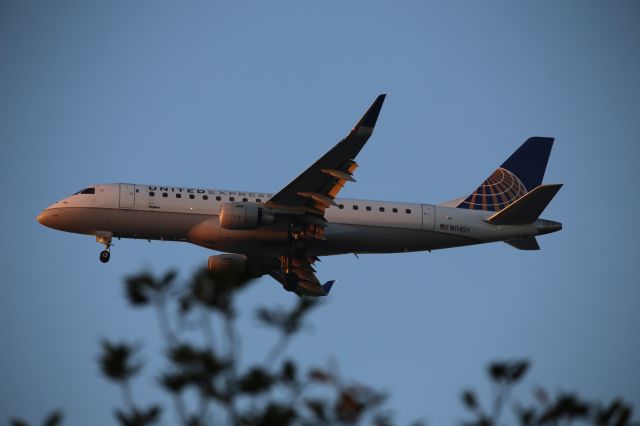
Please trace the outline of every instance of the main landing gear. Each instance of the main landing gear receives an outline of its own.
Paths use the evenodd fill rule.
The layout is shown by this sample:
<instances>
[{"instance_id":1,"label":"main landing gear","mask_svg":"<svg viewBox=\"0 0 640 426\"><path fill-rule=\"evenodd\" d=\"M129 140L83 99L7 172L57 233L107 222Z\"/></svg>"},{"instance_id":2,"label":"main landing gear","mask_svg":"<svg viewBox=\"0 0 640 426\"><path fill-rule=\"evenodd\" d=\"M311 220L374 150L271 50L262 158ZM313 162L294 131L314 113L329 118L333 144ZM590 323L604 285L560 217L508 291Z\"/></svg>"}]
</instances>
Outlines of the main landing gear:
<instances>
[{"instance_id":1,"label":"main landing gear","mask_svg":"<svg viewBox=\"0 0 640 426\"><path fill-rule=\"evenodd\" d=\"M111 233L98 233L96 236L96 241L104 245L105 249L100 252L99 258L102 263L107 263L110 259L110 250L112 243L112 237Z\"/></svg>"},{"instance_id":2,"label":"main landing gear","mask_svg":"<svg viewBox=\"0 0 640 426\"><path fill-rule=\"evenodd\" d=\"M305 251L304 234L301 230L296 230L292 220L289 224L288 231L289 247L288 254L280 257L281 264L281 268L285 275L283 286L286 291L295 292L298 290L299 282L299 277L293 270L293 258L303 256Z\"/></svg>"},{"instance_id":3,"label":"main landing gear","mask_svg":"<svg viewBox=\"0 0 640 426\"><path fill-rule=\"evenodd\" d=\"M288 272L285 276L285 282L283 287L288 291L293 292L297 290L299 282L299 278L296 274L292 272Z\"/></svg>"}]
</instances>

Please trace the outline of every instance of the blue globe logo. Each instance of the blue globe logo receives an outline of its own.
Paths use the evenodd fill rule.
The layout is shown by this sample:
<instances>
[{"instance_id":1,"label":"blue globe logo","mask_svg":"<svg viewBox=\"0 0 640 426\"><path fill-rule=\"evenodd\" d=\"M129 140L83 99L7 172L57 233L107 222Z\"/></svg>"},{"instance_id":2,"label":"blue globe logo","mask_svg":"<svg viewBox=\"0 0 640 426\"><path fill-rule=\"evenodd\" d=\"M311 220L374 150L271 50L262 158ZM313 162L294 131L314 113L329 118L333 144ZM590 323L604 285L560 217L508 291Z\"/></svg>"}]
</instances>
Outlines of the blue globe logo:
<instances>
[{"instance_id":1,"label":"blue globe logo","mask_svg":"<svg viewBox=\"0 0 640 426\"><path fill-rule=\"evenodd\" d=\"M457 207L477 210L492 211L498 211L509 205L527 193L525 186L516 175L504 168L497 168L478 188Z\"/></svg>"}]
</instances>

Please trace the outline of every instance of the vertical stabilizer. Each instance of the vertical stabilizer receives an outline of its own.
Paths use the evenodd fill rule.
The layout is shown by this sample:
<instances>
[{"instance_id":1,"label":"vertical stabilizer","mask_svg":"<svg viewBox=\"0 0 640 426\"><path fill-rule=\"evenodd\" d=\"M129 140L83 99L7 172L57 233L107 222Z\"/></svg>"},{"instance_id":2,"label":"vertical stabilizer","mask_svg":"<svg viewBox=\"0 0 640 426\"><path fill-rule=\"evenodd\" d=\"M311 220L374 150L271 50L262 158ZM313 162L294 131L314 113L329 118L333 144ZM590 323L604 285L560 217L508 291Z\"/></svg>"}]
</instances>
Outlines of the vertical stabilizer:
<instances>
[{"instance_id":1,"label":"vertical stabilizer","mask_svg":"<svg viewBox=\"0 0 640 426\"><path fill-rule=\"evenodd\" d=\"M546 137L530 137L522 145L471 194L456 207L461 208L490 211L499 211L517 200L541 184L545 173L548 160L554 139Z\"/></svg>"}]
</instances>

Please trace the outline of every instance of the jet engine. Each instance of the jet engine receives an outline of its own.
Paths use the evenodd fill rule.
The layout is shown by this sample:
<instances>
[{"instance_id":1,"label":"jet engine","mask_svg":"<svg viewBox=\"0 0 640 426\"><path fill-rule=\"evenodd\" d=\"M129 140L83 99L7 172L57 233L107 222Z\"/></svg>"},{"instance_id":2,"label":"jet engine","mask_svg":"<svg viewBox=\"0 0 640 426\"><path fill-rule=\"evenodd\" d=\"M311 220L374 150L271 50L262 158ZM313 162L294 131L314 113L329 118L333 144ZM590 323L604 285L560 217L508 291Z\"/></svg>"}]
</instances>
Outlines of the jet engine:
<instances>
[{"instance_id":1,"label":"jet engine","mask_svg":"<svg viewBox=\"0 0 640 426\"><path fill-rule=\"evenodd\" d=\"M246 256L238 254L222 254L208 257L208 270L215 276L223 278L229 276L237 277L243 275L248 270L248 260Z\"/></svg>"},{"instance_id":2,"label":"jet engine","mask_svg":"<svg viewBox=\"0 0 640 426\"><path fill-rule=\"evenodd\" d=\"M221 206L220 221L221 228L236 230L249 229L255 229L261 226L273 224L274 220L274 216L270 208L253 203L226 203Z\"/></svg>"}]
</instances>

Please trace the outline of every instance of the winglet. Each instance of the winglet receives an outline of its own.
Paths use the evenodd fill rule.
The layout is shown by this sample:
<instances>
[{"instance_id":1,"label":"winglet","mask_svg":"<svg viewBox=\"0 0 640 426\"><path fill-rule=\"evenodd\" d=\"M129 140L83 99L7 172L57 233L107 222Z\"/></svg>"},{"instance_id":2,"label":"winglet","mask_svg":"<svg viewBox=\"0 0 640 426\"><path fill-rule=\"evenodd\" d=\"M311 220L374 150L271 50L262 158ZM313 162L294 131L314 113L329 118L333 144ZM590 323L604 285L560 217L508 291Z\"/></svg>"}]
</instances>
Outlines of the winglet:
<instances>
[{"instance_id":1,"label":"winglet","mask_svg":"<svg viewBox=\"0 0 640 426\"><path fill-rule=\"evenodd\" d=\"M326 296L328 295L335 281L333 280L329 281L326 282L326 283L322 285L322 288Z\"/></svg>"},{"instance_id":2,"label":"winglet","mask_svg":"<svg viewBox=\"0 0 640 426\"><path fill-rule=\"evenodd\" d=\"M376 123L382 107L386 94L380 94L376 99L370 107L354 127L352 132L355 133L366 132L371 133Z\"/></svg>"}]
</instances>

